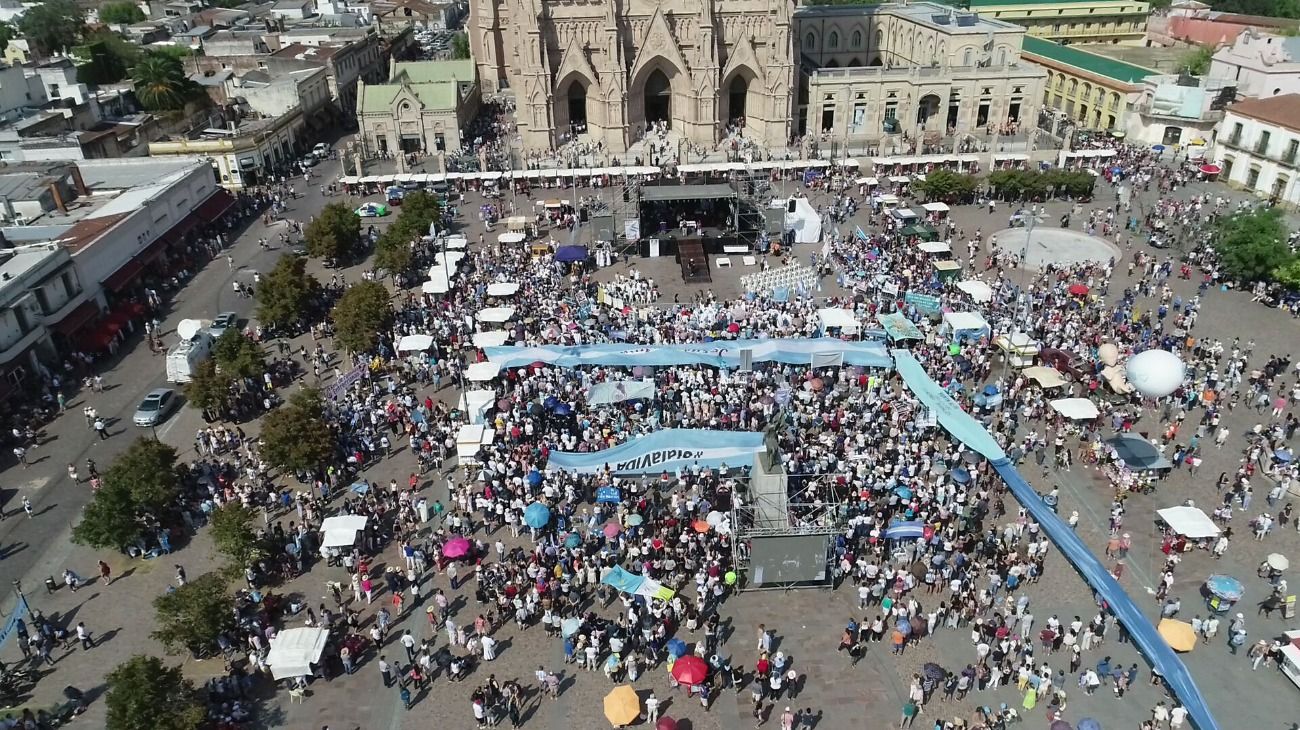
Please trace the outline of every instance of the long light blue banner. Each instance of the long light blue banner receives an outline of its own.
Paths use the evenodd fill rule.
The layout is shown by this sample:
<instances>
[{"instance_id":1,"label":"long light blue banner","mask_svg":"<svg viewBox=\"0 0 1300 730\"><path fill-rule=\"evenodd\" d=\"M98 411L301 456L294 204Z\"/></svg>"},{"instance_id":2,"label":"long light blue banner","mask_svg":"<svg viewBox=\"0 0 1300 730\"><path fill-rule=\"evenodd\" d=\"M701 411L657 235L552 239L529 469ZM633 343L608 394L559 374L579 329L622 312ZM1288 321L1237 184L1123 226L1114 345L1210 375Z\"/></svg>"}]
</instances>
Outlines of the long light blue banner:
<instances>
[{"instance_id":1,"label":"long light blue banner","mask_svg":"<svg viewBox=\"0 0 1300 730\"><path fill-rule=\"evenodd\" d=\"M503 368L522 367L538 362L561 367L573 367L585 365L640 366L662 366L707 364L722 368L739 367L742 350L750 350L753 362L773 361L788 364L821 366L829 361L841 361L846 365L887 368L893 364L884 343L868 341L847 341L831 337L802 339L742 339L678 345L649 345L597 344L577 346L552 346L530 347L503 346L482 348L489 359Z\"/></svg>"},{"instance_id":2,"label":"long light blue banner","mask_svg":"<svg viewBox=\"0 0 1300 730\"><path fill-rule=\"evenodd\" d=\"M987 458L1021 504L1042 527L1045 533L1097 593L1102 596L1127 630L1134 643L1162 676L1188 712L1197 730L1218 730L1218 726L1188 670L1137 605L1077 535L1042 499L1017 471L993 437L957 404L924 370L911 354L903 350L893 350L897 370L910 390L936 415L938 421L951 435Z\"/></svg>"},{"instance_id":3,"label":"long light blue banner","mask_svg":"<svg viewBox=\"0 0 1300 730\"><path fill-rule=\"evenodd\" d=\"M730 467L753 467L755 456L764 449L764 436L761 432L719 431L696 429L666 429L642 436L609 449L593 452L551 452L546 468L583 474L600 473L608 466L615 475L657 474L695 467L718 468L724 464Z\"/></svg>"}]
</instances>

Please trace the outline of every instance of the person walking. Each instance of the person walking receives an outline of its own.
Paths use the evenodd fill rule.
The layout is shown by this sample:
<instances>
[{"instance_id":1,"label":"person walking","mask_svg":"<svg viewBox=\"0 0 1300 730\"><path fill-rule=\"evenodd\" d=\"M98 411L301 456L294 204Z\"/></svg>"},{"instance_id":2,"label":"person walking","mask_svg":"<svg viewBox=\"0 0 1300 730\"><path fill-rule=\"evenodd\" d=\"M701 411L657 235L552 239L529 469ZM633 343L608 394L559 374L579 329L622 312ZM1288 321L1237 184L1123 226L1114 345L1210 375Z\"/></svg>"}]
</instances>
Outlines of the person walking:
<instances>
[{"instance_id":1,"label":"person walking","mask_svg":"<svg viewBox=\"0 0 1300 730\"><path fill-rule=\"evenodd\" d=\"M78 639L81 643L83 650L88 650L94 647L95 643L90 631L86 626L84 622L79 622L76 626L76 634Z\"/></svg>"},{"instance_id":2,"label":"person walking","mask_svg":"<svg viewBox=\"0 0 1300 730\"><path fill-rule=\"evenodd\" d=\"M102 418L96 418L93 427L100 439L105 441L108 437L106 424Z\"/></svg>"},{"instance_id":3,"label":"person walking","mask_svg":"<svg viewBox=\"0 0 1300 730\"><path fill-rule=\"evenodd\" d=\"M387 661L385 656L380 655L378 663L378 668L382 678L385 689L392 687L393 676L393 672L392 668Z\"/></svg>"},{"instance_id":4,"label":"person walking","mask_svg":"<svg viewBox=\"0 0 1300 730\"><path fill-rule=\"evenodd\" d=\"M100 578L105 586L112 584L111 571L111 567L103 560L98 560L98 566Z\"/></svg>"},{"instance_id":5,"label":"person walking","mask_svg":"<svg viewBox=\"0 0 1300 730\"><path fill-rule=\"evenodd\" d=\"M34 519L34 510L32 502L28 496L24 495L21 502L24 511L29 519Z\"/></svg>"}]
</instances>

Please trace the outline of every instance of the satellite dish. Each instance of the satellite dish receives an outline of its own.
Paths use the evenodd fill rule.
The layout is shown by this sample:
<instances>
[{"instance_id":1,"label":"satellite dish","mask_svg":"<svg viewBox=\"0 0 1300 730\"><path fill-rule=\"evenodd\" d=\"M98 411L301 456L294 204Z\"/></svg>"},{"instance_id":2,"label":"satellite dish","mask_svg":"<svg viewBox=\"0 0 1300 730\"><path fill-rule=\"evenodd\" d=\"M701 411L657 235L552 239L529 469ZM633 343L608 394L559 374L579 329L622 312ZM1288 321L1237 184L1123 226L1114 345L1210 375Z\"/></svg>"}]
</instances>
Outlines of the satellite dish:
<instances>
[{"instance_id":1,"label":"satellite dish","mask_svg":"<svg viewBox=\"0 0 1300 730\"><path fill-rule=\"evenodd\" d=\"M185 319L180 322L177 327L177 333L182 340L188 341L194 338L202 328L202 324L199 320L189 319Z\"/></svg>"}]
</instances>

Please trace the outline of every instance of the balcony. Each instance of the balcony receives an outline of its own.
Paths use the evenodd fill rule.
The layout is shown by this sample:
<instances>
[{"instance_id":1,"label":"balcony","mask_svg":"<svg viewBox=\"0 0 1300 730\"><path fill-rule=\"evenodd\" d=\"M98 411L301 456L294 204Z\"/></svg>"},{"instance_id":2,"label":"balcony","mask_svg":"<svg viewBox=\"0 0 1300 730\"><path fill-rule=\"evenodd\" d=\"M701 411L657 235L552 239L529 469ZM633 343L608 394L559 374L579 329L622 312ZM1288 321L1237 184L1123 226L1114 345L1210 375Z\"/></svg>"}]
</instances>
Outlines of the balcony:
<instances>
[{"instance_id":1,"label":"balcony","mask_svg":"<svg viewBox=\"0 0 1300 730\"><path fill-rule=\"evenodd\" d=\"M1205 110L1197 117L1187 117L1155 108L1149 103L1138 103L1132 108L1141 115L1156 119L1180 122L1184 123L1191 122L1216 123L1224 118L1225 112L1221 110Z\"/></svg>"}]
</instances>

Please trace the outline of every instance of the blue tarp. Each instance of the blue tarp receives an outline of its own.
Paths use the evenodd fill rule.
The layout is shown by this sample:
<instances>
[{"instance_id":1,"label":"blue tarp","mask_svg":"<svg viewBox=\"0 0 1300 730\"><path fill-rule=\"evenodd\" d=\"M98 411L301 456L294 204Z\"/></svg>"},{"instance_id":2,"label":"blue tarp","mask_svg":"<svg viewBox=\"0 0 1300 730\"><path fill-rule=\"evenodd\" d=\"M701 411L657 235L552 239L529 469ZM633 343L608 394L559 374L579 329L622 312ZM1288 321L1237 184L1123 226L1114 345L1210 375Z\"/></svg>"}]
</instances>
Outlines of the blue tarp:
<instances>
[{"instance_id":1,"label":"blue tarp","mask_svg":"<svg viewBox=\"0 0 1300 730\"><path fill-rule=\"evenodd\" d=\"M718 431L699 429L666 429L635 438L612 448L595 452L552 452L549 457L548 469L585 474L601 473L608 464L615 475L655 474L666 471L670 472L695 466L717 468L724 463L729 467L753 467L755 455L765 449L762 432Z\"/></svg>"},{"instance_id":2,"label":"blue tarp","mask_svg":"<svg viewBox=\"0 0 1300 730\"><path fill-rule=\"evenodd\" d=\"M924 371L917 361L906 351L894 350L897 369L907 385L937 417L939 423L952 435L987 458L1020 503L1042 527L1045 533L1090 585L1107 603L1127 630L1133 642L1161 675L1185 708L1197 730L1219 730L1217 724L1187 668L1159 634L1137 605L1077 535L1041 498L1016 470L992 436L958 406Z\"/></svg>"},{"instance_id":3,"label":"blue tarp","mask_svg":"<svg viewBox=\"0 0 1300 730\"><path fill-rule=\"evenodd\" d=\"M503 368L520 368L539 361L549 365L564 367L591 365L634 367L639 366L665 366L707 364L717 367L734 368L739 366L741 349L751 350L753 362L775 361L788 364L805 365L816 362L818 357L842 357L845 365L886 368L893 364L883 343L870 341L847 341L826 337L801 339L746 339L675 345L645 345L599 344L576 346L548 346L534 347L504 346L483 348L488 359Z\"/></svg>"},{"instance_id":4,"label":"blue tarp","mask_svg":"<svg viewBox=\"0 0 1300 730\"><path fill-rule=\"evenodd\" d=\"M878 315L877 320L883 328L887 336L892 340L915 339L923 339L924 335L917 326L900 313L894 313L885 315Z\"/></svg>"},{"instance_id":5,"label":"blue tarp","mask_svg":"<svg viewBox=\"0 0 1300 730\"><path fill-rule=\"evenodd\" d=\"M576 262L585 261L588 256L588 251L585 246L577 245L560 246L555 255L556 260L562 262Z\"/></svg>"}]
</instances>

